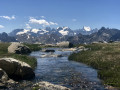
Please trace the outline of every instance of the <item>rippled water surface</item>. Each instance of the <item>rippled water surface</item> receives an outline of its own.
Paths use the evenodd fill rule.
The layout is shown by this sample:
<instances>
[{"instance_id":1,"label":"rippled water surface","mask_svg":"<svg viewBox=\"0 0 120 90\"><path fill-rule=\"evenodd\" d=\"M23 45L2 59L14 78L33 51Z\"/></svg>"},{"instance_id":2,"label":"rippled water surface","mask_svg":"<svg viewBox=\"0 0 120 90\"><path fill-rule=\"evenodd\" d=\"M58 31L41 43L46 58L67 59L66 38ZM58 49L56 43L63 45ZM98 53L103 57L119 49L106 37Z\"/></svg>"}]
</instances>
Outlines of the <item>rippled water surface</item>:
<instances>
[{"instance_id":1,"label":"rippled water surface","mask_svg":"<svg viewBox=\"0 0 120 90\"><path fill-rule=\"evenodd\" d=\"M73 61L69 61L68 59L68 55L73 52L67 51L59 51L59 49L55 49L55 52L51 54L59 54L61 54L65 56L63 57L49 57L41 58L41 55L48 54L50 54L51 53L46 53L41 51L33 52L32 51L31 56L33 56L37 58L38 65L37 66L35 70L36 77L34 81L37 82L42 81L46 81L50 82L54 84L62 85L70 88L74 90L82 90L80 89L89 90L104 90L104 88L101 84L101 82L97 77L97 71L94 69L84 64L75 62Z\"/></svg>"}]
</instances>

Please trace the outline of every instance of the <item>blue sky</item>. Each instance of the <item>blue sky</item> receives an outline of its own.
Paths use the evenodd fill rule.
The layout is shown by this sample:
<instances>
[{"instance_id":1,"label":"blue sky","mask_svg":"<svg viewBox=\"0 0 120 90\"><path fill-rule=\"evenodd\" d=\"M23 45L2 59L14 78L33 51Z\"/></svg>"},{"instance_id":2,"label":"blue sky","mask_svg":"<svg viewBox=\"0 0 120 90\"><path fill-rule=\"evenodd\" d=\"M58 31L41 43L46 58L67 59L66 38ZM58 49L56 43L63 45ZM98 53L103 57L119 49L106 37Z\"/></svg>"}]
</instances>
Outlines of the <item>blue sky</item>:
<instances>
[{"instance_id":1,"label":"blue sky","mask_svg":"<svg viewBox=\"0 0 120 90\"><path fill-rule=\"evenodd\" d=\"M47 26L54 27L63 26L67 26L71 28L72 29L76 29L81 28L84 26L89 26L92 28L99 28L103 26L112 28L116 28L120 29L120 0L0 0L0 32L9 32L17 28L24 28L28 29L33 28L43 28Z\"/></svg>"}]
</instances>

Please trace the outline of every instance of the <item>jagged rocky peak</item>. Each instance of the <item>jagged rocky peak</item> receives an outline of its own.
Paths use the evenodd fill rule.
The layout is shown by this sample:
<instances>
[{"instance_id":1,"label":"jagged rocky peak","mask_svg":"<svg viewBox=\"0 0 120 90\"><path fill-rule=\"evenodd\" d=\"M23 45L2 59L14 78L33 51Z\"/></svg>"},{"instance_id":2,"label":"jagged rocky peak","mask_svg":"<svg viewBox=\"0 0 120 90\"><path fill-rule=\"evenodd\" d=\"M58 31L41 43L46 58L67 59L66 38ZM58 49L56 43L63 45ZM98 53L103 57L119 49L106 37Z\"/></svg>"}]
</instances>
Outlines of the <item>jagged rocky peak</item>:
<instances>
[{"instance_id":1,"label":"jagged rocky peak","mask_svg":"<svg viewBox=\"0 0 120 90\"><path fill-rule=\"evenodd\" d=\"M16 42L16 39L14 37L8 36L8 34L4 32L2 33L0 33L0 41L5 42Z\"/></svg>"},{"instance_id":2,"label":"jagged rocky peak","mask_svg":"<svg viewBox=\"0 0 120 90\"><path fill-rule=\"evenodd\" d=\"M9 36L16 36L16 33L23 31L25 29L14 29L13 31L9 33Z\"/></svg>"},{"instance_id":3,"label":"jagged rocky peak","mask_svg":"<svg viewBox=\"0 0 120 90\"><path fill-rule=\"evenodd\" d=\"M5 32L4 31L1 35L5 37L8 37L8 34Z\"/></svg>"},{"instance_id":4,"label":"jagged rocky peak","mask_svg":"<svg viewBox=\"0 0 120 90\"><path fill-rule=\"evenodd\" d=\"M48 31L52 30L51 27L46 27L45 30L49 30Z\"/></svg>"}]
</instances>

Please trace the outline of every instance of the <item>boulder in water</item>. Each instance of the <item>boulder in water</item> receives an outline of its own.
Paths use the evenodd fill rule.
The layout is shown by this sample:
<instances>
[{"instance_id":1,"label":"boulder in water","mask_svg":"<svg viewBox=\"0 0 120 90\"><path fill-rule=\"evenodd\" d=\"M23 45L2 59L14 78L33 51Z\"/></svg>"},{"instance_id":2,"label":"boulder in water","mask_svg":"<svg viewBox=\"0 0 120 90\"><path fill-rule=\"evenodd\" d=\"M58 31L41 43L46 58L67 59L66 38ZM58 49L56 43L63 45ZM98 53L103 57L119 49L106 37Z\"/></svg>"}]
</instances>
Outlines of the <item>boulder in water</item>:
<instances>
[{"instance_id":1,"label":"boulder in water","mask_svg":"<svg viewBox=\"0 0 120 90\"><path fill-rule=\"evenodd\" d=\"M48 49L46 50L44 51L46 52L55 52L55 50Z\"/></svg>"}]
</instances>

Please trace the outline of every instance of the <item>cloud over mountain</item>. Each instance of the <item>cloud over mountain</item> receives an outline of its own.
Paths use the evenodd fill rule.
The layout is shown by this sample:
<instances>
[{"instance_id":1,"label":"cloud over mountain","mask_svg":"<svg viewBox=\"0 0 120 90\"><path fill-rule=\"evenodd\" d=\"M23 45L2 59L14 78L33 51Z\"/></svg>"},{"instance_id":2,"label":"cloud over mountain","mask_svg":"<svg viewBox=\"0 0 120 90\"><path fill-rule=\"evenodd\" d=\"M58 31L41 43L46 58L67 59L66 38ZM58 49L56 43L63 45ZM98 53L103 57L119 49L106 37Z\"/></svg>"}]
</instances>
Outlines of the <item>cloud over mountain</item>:
<instances>
[{"instance_id":1,"label":"cloud over mountain","mask_svg":"<svg viewBox=\"0 0 120 90\"><path fill-rule=\"evenodd\" d=\"M35 19L34 17L30 17L29 22L29 23L34 24L38 24L44 26L57 25L59 25L57 23L53 22L49 22L44 19Z\"/></svg>"}]
</instances>

